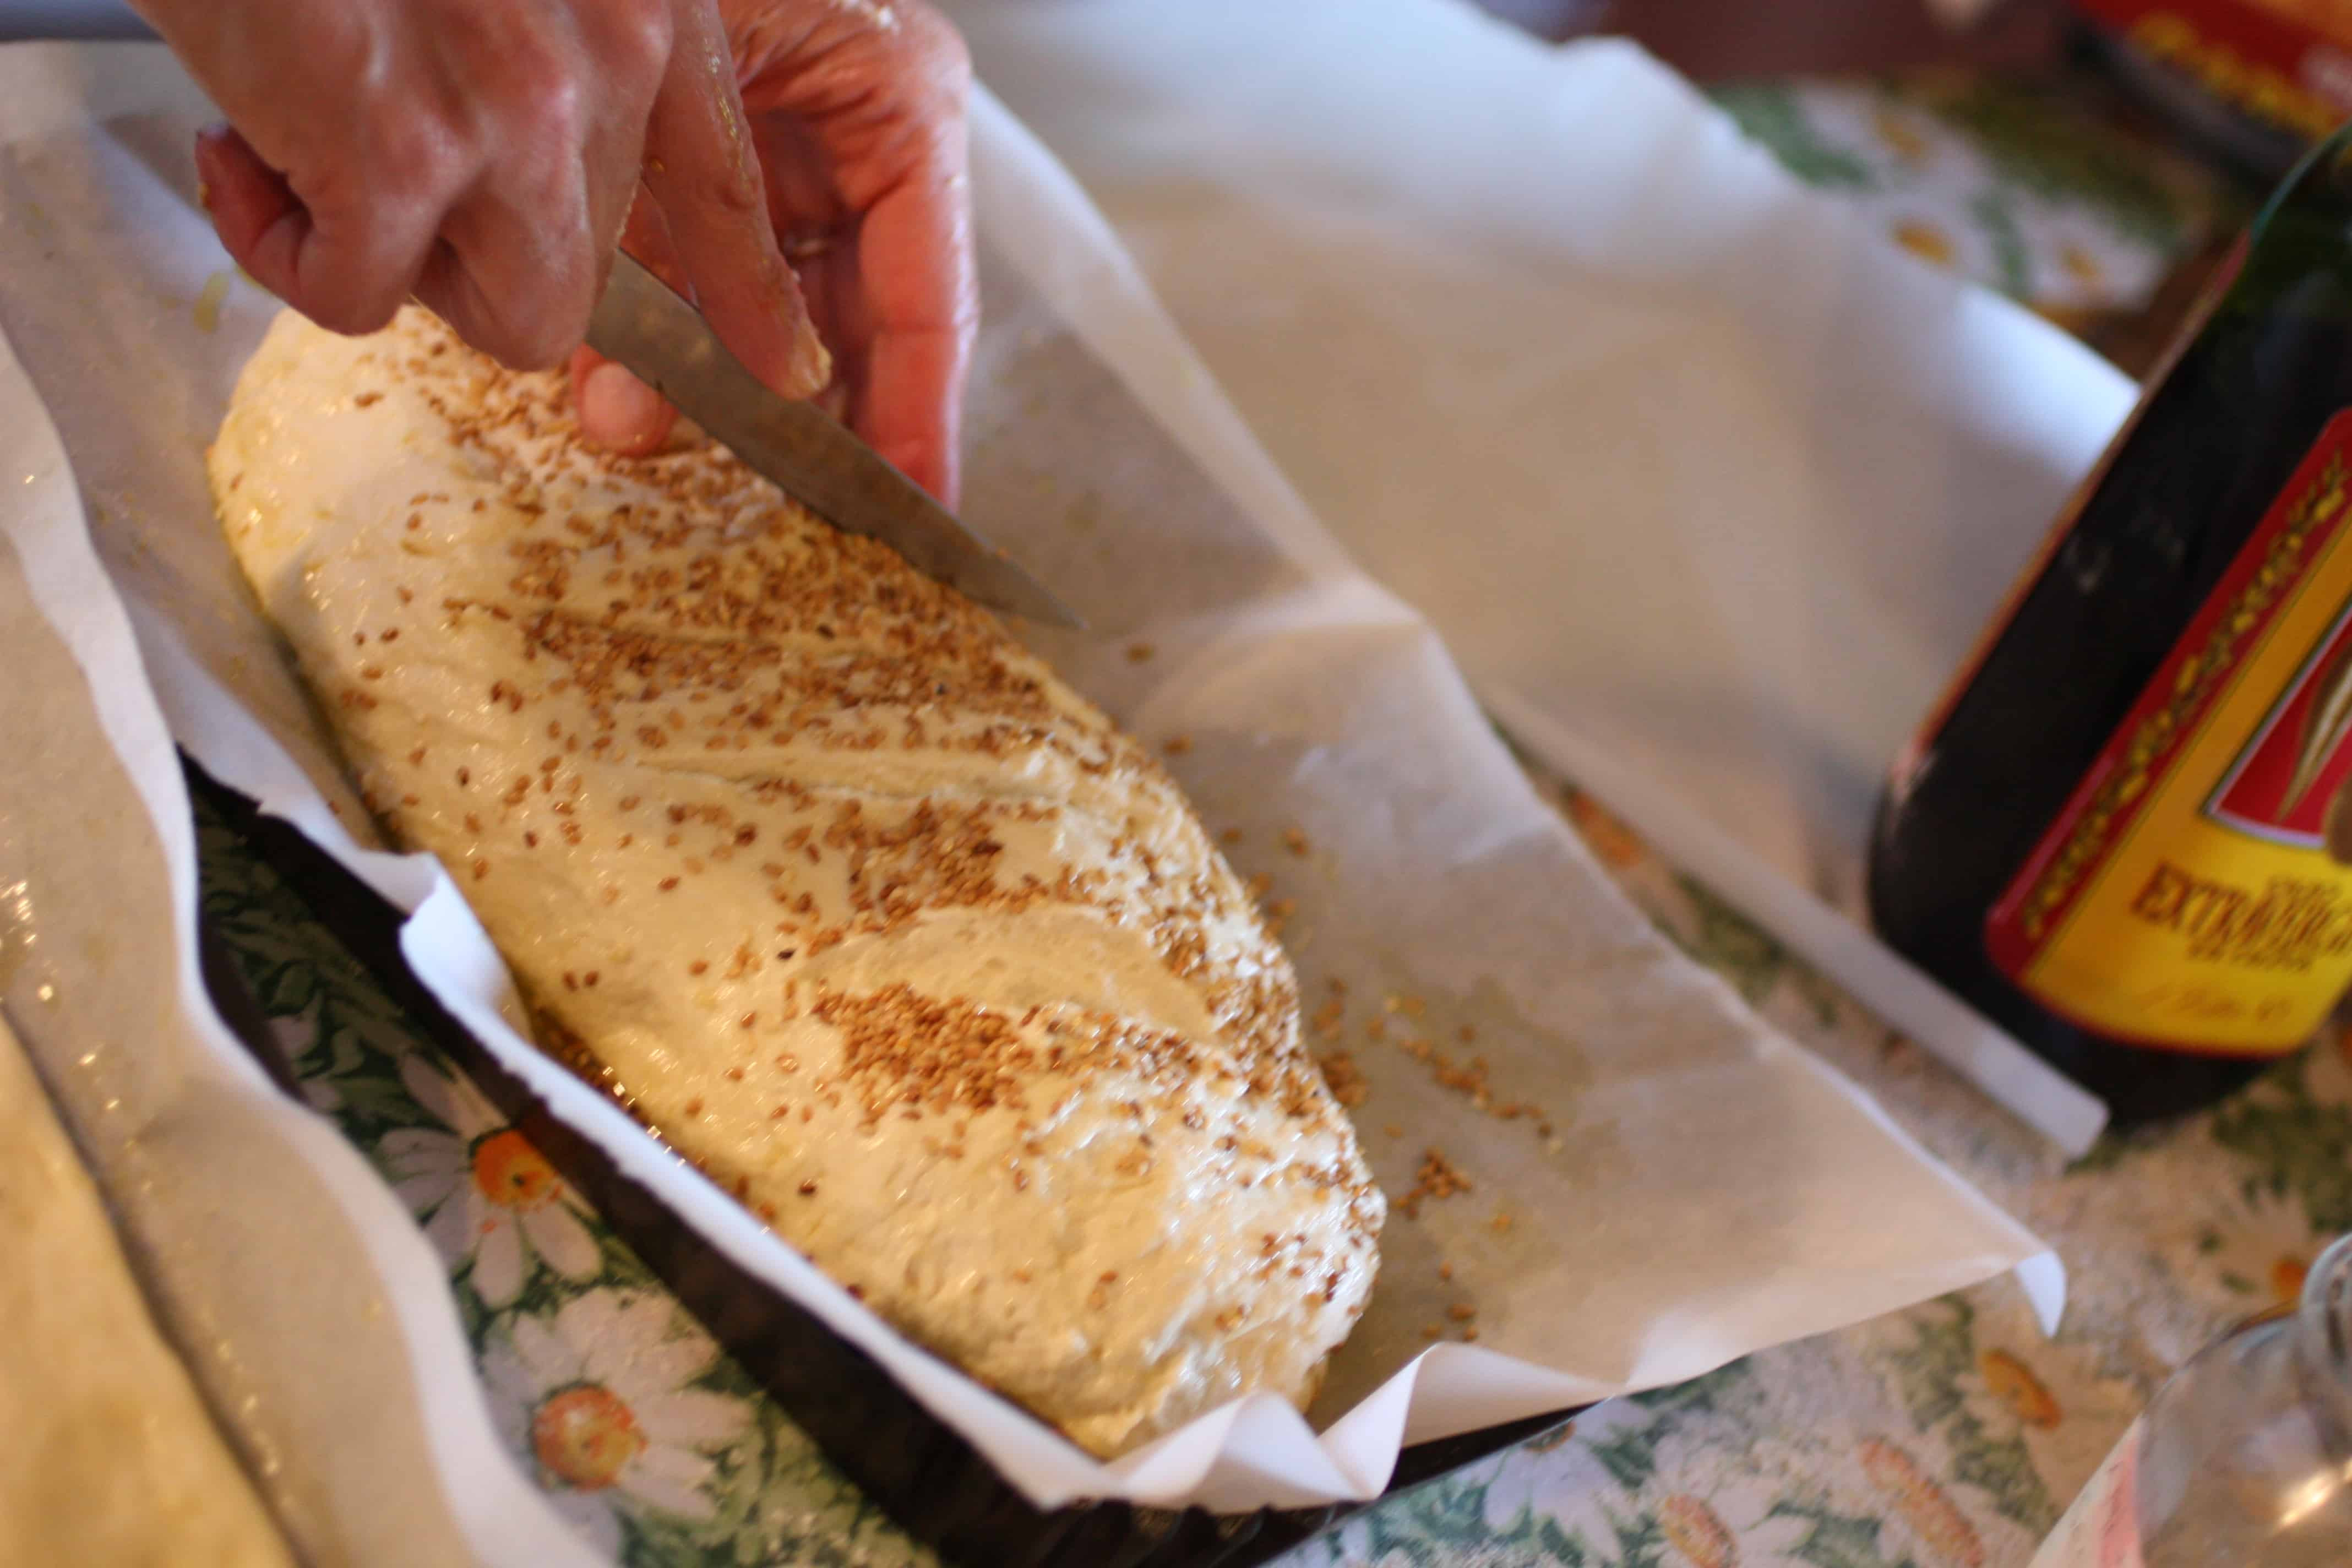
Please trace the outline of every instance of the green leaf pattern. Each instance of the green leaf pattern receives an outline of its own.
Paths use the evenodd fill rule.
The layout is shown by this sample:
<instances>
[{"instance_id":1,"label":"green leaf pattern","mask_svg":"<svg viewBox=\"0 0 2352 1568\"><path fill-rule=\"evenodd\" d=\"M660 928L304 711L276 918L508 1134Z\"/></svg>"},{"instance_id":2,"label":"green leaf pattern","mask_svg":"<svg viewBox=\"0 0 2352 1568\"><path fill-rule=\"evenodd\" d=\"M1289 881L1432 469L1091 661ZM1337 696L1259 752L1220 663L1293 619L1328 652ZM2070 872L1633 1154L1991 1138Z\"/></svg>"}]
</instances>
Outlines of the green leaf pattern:
<instances>
[{"instance_id":1,"label":"green leaf pattern","mask_svg":"<svg viewBox=\"0 0 2352 1568\"><path fill-rule=\"evenodd\" d=\"M321 929L273 872L199 809L203 908L266 1014L307 1100L339 1126L409 1205L441 1256L501 1435L574 1529L629 1568L733 1568L785 1563L824 1568L898 1568L933 1561L874 1510L673 1300L644 1265L414 1027L367 973Z\"/></svg>"},{"instance_id":2,"label":"green leaf pattern","mask_svg":"<svg viewBox=\"0 0 2352 1568\"><path fill-rule=\"evenodd\" d=\"M1714 89L1715 100L1746 134L1767 148L1797 178L1838 196L1904 247L2036 308L2060 313L2140 310L2178 262L2234 213L2237 197L2206 172L2092 115L2075 97L1984 79L1930 76L1913 79L1739 82Z\"/></svg>"},{"instance_id":3,"label":"green leaf pattern","mask_svg":"<svg viewBox=\"0 0 2352 1568\"><path fill-rule=\"evenodd\" d=\"M2282 1068L2207 1117L2158 1136L2113 1141L2069 1170L2048 1162L2006 1192L2000 1138L2038 1149L1902 1046L1735 909L1653 858L1593 800L1570 808L1624 889L1665 930L1784 1026L1934 1135L1941 1095L1968 1138L1938 1151L2019 1212L2042 1216L2062 1197L2076 1227L2034 1219L2051 1239L2154 1257L2159 1290L2120 1305L2102 1270L2078 1268L2069 1333L2042 1340L2014 1288L2000 1281L1587 1412L1570 1432L1509 1451L1361 1512L1292 1554L1285 1568L1570 1564L1580 1568L1826 1564L1860 1568L1967 1568L2022 1560L2168 1366L2228 1321L2290 1288L2328 1232L2352 1224L2352 1068L2333 1043ZM210 821L199 821L205 907L294 1064L302 1093L377 1164L440 1250L499 1426L512 1450L581 1533L632 1565L896 1565L931 1560L868 1504L675 1304L641 1263L444 1062L273 874Z\"/></svg>"}]
</instances>

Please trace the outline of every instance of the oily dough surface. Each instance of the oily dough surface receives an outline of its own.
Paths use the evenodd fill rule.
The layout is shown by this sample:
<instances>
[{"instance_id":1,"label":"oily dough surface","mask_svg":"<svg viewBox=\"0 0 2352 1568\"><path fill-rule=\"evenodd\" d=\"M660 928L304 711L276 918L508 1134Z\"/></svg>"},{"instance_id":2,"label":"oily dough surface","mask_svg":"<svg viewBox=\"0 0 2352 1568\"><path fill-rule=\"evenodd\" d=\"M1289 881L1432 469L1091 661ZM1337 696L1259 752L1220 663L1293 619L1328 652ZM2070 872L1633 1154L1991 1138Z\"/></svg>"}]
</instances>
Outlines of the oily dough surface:
<instances>
[{"instance_id":1,"label":"oily dough surface","mask_svg":"<svg viewBox=\"0 0 2352 1568\"><path fill-rule=\"evenodd\" d=\"M0 1023L0 1565L73 1565L77 1568L291 1568L282 1540L215 1427L185 1371L153 1325L99 1196L18 1043Z\"/></svg>"},{"instance_id":2,"label":"oily dough surface","mask_svg":"<svg viewBox=\"0 0 2352 1568\"><path fill-rule=\"evenodd\" d=\"M1294 974L1245 892L1161 769L978 609L876 544L822 525L707 444L636 461L593 453L576 438L561 377L502 372L413 306L381 334L348 341L282 314L242 376L209 463L228 539L333 724L369 802L402 839L446 863L543 1019L663 1136L895 1325L1107 1457L1247 1391L1304 1402L1370 1293L1384 1205L1346 1120L1301 1048Z\"/></svg>"}]
</instances>

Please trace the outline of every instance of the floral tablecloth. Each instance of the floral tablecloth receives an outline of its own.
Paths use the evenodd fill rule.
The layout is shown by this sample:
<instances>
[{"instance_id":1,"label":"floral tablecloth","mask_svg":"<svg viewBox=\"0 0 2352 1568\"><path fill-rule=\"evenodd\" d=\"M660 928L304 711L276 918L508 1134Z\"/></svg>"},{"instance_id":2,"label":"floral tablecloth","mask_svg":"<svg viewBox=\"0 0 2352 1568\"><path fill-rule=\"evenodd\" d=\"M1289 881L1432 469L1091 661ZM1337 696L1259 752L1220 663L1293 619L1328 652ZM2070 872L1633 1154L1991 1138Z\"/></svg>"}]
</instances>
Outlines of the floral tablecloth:
<instances>
[{"instance_id":1,"label":"floral tablecloth","mask_svg":"<svg viewBox=\"0 0 2352 1568\"><path fill-rule=\"evenodd\" d=\"M2055 1342L2039 1336L2021 1292L2006 1280L1738 1363L1694 1383L1602 1406L1560 1432L1385 1502L1286 1558L1286 1568L1339 1565L1906 1568L2021 1563L2164 1374L2231 1320L2291 1295L2322 1242L2352 1226L2352 1061L2336 1034L2210 1114L2136 1140L2112 1140L2070 1168L2046 1145L1791 959L1768 934L1649 852L1594 801L1553 781L1561 806L1642 907L1694 955L1730 977L1760 1010L1864 1086L1924 1142L2055 1246L2074 1275L2069 1321ZM439 1248L505 1439L583 1535L629 1565L893 1564L930 1561L841 1478L530 1145L447 1063L243 843L200 814L205 909L296 1068L302 1092L375 1161ZM1874 205L1895 240L2055 312L2138 308L2231 207L2229 193L2170 163L2142 163L2068 136L2035 153L2013 98L1935 82L1740 89L1726 103L1801 174Z\"/></svg>"},{"instance_id":2,"label":"floral tablecloth","mask_svg":"<svg viewBox=\"0 0 2352 1568\"><path fill-rule=\"evenodd\" d=\"M2208 1116L2138 1141L2112 1141L2074 1166L1788 956L1769 936L1650 854L1596 802L1561 786L1561 805L1635 898L1693 954L1727 975L1769 1016L1860 1081L1937 1152L2055 1244L2074 1272L2068 1327L2054 1344L2040 1338L2020 1291L2005 1281L1740 1362L1695 1383L1603 1406L1560 1433L1390 1500L1285 1559L1286 1566L1813 1564L1824 1568L2019 1563L2165 1373L2226 1322L2292 1294L2322 1241L2352 1225L2352 1062L2336 1037ZM887 1564L929 1561L845 1481L541 1158L412 1026L268 867L200 813L205 908L294 1065L303 1094L374 1159L442 1254L502 1433L582 1533L631 1565Z\"/></svg>"}]
</instances>

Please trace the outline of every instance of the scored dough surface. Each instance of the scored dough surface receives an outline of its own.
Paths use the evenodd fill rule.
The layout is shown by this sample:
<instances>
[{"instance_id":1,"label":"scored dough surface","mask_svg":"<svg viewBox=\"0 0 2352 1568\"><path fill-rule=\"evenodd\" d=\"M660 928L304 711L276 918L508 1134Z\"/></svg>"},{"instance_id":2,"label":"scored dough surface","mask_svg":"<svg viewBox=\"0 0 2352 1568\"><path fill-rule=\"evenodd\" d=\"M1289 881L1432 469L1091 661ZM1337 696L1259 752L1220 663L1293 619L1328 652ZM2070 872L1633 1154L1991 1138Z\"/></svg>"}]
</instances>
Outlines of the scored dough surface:
<instances>
[{"instance_id":1,"label":"scored dough surface","mask_svg":"<svg viewBox=\"0 0 2352 1568\"><path fill-rule=\"evenodd\" d=\"M706 444L637 461L594 453L577 439L560 377L499 371L413 306L382 334L348 341L283 314L244 374L209 463L229 541L337 731L368 801L402 839L443 859L536 1006L660 1134L901 1330L1108 1456L1246 1391L1304 1401L1370 1290L1383 1205L1347 1121L1303 1051L1290 965L1175 787L1148 755L979 610L877 545L821 525Z\"/></svg>"}]
</instances>

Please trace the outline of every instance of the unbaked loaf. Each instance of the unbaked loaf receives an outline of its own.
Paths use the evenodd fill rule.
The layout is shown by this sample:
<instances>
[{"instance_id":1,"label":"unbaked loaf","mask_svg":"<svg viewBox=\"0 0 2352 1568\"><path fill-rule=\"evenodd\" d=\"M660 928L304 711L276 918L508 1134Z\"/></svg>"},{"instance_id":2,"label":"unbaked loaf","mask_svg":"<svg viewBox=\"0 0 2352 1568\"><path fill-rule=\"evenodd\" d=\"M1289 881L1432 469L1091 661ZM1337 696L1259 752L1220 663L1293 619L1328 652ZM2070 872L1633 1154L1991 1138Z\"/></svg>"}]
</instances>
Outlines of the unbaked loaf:
<instances>
[{"instance_id":1,"label":"unbaked loaf","mask_svg":"<svg viewBox=\"0 0 2352 1568\"><path fill-rule=\"evenodd\" d=\"M1256 910L1163 771L979 609L875 543L821 524L705 442L642 460L599 455L579 441L560 377L503 372L414 307L379 335L344 340L285 313L244 373L209 461L216 503L236 555L336 730L366 799L399 839L443 860L541 1016L647 1123L890 1322L1108 1457L1240 1394L1265 1390L1303 1405L1371 1289L1384 1206L1348 1122L1301 1047L1294 973Z\"/></svg>"}]
</instances>

